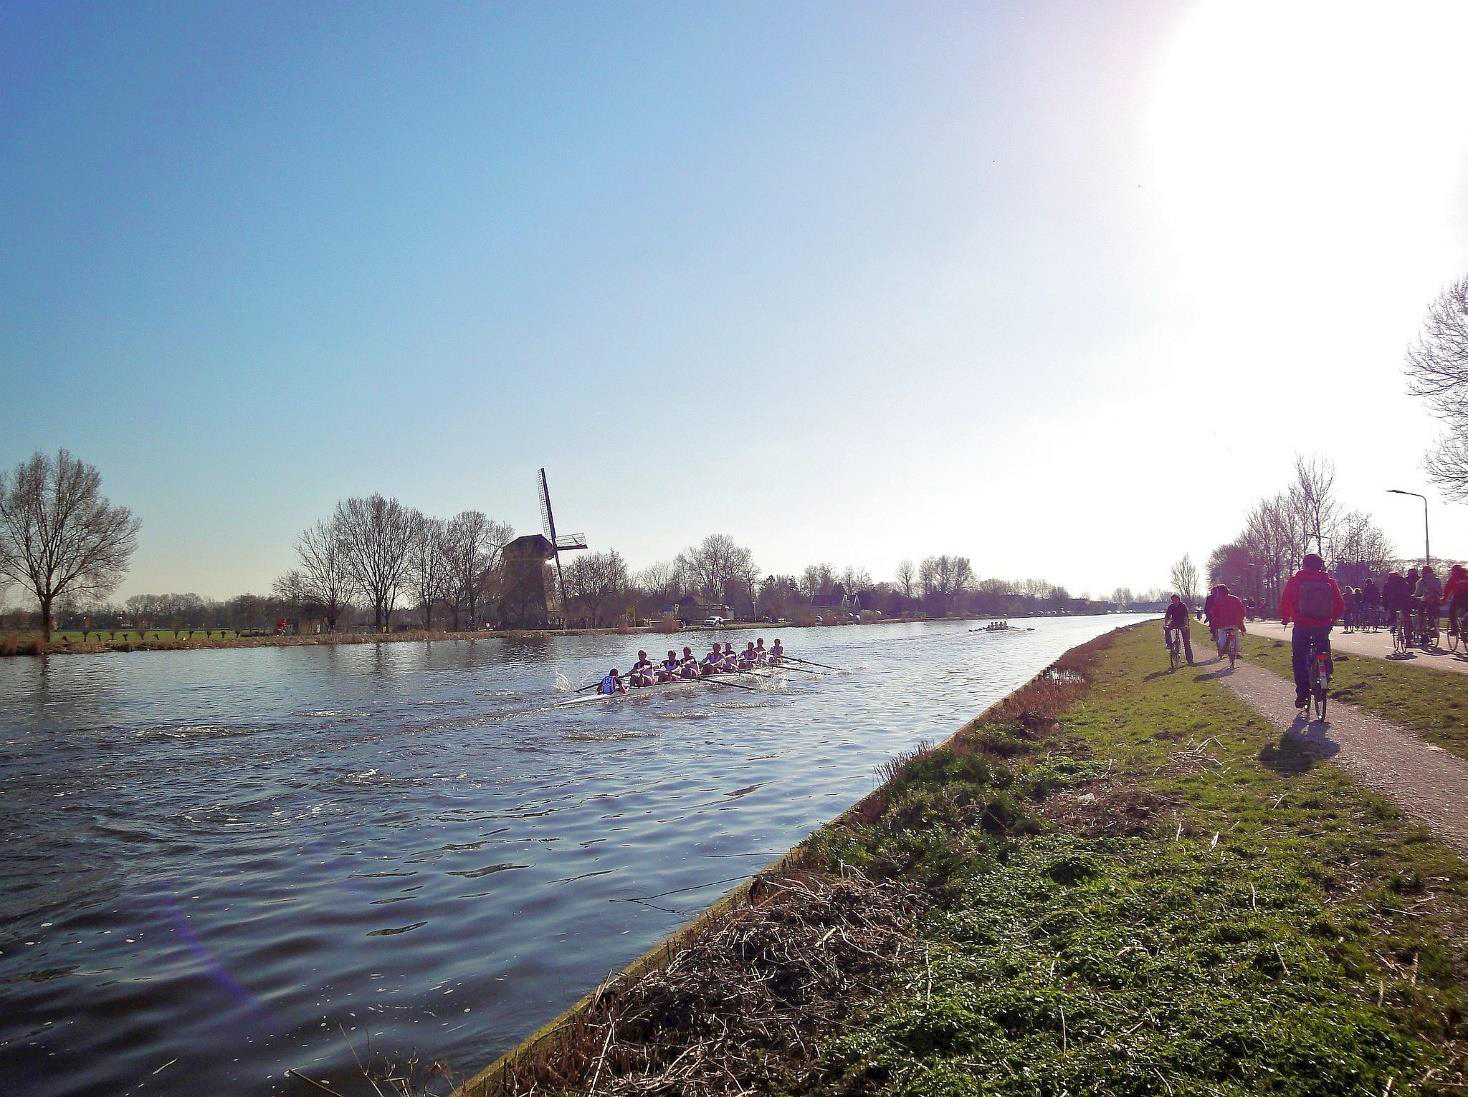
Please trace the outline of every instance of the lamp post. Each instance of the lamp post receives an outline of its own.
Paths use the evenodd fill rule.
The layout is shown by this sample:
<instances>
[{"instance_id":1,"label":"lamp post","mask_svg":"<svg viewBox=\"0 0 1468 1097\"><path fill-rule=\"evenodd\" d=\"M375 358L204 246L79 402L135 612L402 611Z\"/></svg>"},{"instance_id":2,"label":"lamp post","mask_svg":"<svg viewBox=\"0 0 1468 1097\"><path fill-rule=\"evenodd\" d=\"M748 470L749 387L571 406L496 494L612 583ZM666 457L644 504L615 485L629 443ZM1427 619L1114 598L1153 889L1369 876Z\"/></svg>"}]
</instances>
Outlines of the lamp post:
<instances>
[{"instance_id":1,"label":"lamp post","mask_svg":"<svg viewBox=\"0 0 1468 1097\"><path fill-rule=\"evenodd\" d=\"M1424 512L1425 565L1431 567L1430 544L1430 536L1428 524L1427 499L1425 495L1399 489L1387 489L1389 493L1399 494L1416 497L1422 500Z\"/></svg>"}]
</instances>

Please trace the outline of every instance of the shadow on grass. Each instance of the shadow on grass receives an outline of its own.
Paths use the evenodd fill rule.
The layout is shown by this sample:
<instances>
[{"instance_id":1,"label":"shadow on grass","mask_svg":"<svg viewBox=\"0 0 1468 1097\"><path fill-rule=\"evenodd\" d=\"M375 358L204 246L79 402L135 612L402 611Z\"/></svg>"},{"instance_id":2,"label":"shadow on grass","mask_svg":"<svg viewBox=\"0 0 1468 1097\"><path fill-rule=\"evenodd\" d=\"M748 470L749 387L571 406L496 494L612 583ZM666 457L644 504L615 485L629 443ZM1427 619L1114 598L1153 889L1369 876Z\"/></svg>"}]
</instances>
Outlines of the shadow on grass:
<instances>
[{"instance_id":1,"label":"shadow on grass","mask_svg":"<svg viewBox=\"0 0 1468 1097\"><path fill-rule=\"evenodd\" d=\"M1328 721L1310 721L1301 712L1284 731L1278 743L1267 744L1259 753L1258 760L1268 768L1287 776L1305 773L1320 762L1328 760L1340 751L1339 744L1328 737Z\"/></svg>"}]
</instances>

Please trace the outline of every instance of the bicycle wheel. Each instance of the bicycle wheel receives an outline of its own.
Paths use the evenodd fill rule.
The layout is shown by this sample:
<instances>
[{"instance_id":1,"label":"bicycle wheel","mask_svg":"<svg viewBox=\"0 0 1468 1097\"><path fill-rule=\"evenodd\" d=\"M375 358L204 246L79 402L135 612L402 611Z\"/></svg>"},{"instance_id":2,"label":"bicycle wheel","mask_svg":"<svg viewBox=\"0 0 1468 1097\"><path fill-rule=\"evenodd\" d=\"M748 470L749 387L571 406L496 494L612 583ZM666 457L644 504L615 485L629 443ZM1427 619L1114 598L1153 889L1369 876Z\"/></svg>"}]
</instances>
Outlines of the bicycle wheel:
<instances>
[{"instance_id":1,"label":"bicycle wheel","mask_svg":"<svg viewBox=\"0 0 1468 1097\"><path fill-rule=\"evenodd\" d=\"M1169 645L1170 667L1171 670L1175 670L1179 667L1180 658L1179 643L1175 640Z\"/></svg>"},{"instance_id":2,"label":"bicycle wheel","mask_svg":"<svg viewBox=\"0 0 1468 1097\"><path fill-rule=\"evenodd\" d=\"M1408 641L1405 627L1399 623L1394 623L1392 630L1393 636L1394 654L1402 655L1406 653L1408 646Z\"/></svg>"},{"instance_id":3,"label":"bicycle wheel","mask_svg":"<svg viewBox=\"0 0 1468 1097\"><path fill-rule=\"evenodd\" d=\"M1458 652L1460 641L1459 633L1449 630L1447 637L1447 644L1449 651L1455 654Z\"/></svg>"}]
</instances>

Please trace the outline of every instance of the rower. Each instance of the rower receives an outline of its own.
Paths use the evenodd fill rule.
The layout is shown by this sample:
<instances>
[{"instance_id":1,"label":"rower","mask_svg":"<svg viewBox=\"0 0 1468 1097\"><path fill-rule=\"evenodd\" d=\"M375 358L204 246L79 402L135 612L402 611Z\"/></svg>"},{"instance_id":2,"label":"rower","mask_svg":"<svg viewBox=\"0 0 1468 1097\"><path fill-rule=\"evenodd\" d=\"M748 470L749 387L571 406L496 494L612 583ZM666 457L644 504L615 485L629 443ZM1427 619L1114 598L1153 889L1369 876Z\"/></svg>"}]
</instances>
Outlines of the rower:
<instances>
[{"instance_id":1,"label":"rower","mask_svg":"<svg viewBox=\"0 0 1468 1097\"><path fill-rule=\"evenodd\" d=\"M758 655L754 642L747 642L746 648L740 653L739 660L739 666L741 670L749 670L755 666Z\"/></svg>"},{"instance_id":2,"label":"rower","mask_svg":"<svg viewBox=\"0 0 1468 1097\"><path fill-rule=\"evenodd\" d=\"M768 658L768 653L764 645L764 641L763 637L759 637L755 649L755 653L758 665L763 666L767 664Z\"/></svg>"},{"instance_id":3,"label":"rower","mask_svg":"<svg viewBox=\"0 0 1468 1097\"><path fill-rule=\"evenodd\" d=\"M710 651L702 660L701 667L705 676L720 672L722 668L722 653L718 643L714 643Z\"/></svg>"},{"instance_id":4,"label":"rower","mask_svg":"<svg viewBox=\"0 0 1468 1097\"><path fill-rule=\"evenodd\" d=\"M770 663L777 663L783 660L785 653L784 649L779 638L775 638L769 656Z\"/></svg>"},{"instance_id":5,"label":"rower","mask_svg":"<svg viewBox=\"0 0 1468 1097\"><path fill-rule=\"evenodd\" d=\"M626 687L617 668L613 667L610 671L601 681L598 686L598 693L602 695L609 695L626 692Z\"/></svg>"},{"instance_id":6,"label":"rower","mask_svg":"<svg viewBox=\"0 0 1468 1097\"><path fill-rule=\"evenodd\" d=\"M696 679L701 677L699 665L689 646L685 646L680 664L680 674L683 679Z\"/></svg>"},{"instance_id":7,"label":"rower","mask_svg":"<svg viewBox=\"0 0 1468 1097\"><path fill-rule=\"evenodd\" d=\"M639 650L637 659L630 671L632 687L646 687L654 684L654 666L648 657L646 651Z\"/></svg>"},{"instance_id":8,"label":"rower","mask_svg":"<svg viewBox=\"0 0 1468 1097\"><path fill-rule=\"evenodd\" d=\"M723 669L727 672L733 672L737 670L737 658L730 643L725 643L723 647L722 662Z\"/></svg>"},{"instance_id":9,"label":"rower","mask_svg":"<svg viewBox=\"0 0 1468 1097\"><path fill-rule=\"evenodd\" d=\"M667 653L667 658L658 666L658 682L669 682L677 679L680 675L681 663L675 650L670 649Z\"/></svg>"}]
</instances>

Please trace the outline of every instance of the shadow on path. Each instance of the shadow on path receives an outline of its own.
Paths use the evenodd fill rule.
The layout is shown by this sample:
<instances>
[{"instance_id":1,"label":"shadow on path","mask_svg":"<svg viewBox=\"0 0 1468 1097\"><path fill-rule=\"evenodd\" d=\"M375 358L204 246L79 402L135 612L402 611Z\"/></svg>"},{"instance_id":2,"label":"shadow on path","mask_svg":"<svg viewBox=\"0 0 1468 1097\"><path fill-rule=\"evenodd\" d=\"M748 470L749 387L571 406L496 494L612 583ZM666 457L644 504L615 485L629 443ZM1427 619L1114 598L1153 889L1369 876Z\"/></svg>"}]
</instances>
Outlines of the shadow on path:
<instances>
[{"instance_id":1,"label":"shadow on path","mask_svg":"<svg viewBox=\"0 0 1468 1097\"><path fill-rule=\"evenodd\" d=\"M1260 752L1258 758L1263 765L1284 775L1295 775L1306 772L1320 762L1328 760L1340 752L1340 745L1328 736L1329 722L1320 720L1310 721L1302 711L1283 732L1278 743L1267 744Z\"/></svg>"}]
</instances>

